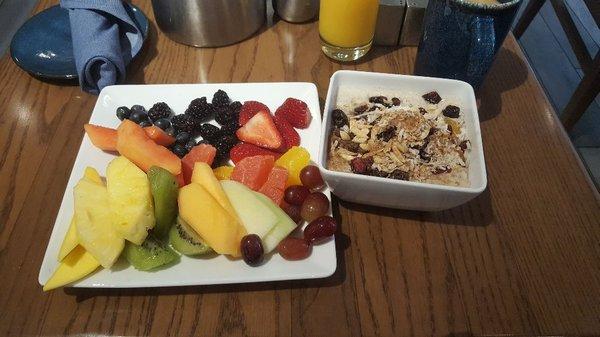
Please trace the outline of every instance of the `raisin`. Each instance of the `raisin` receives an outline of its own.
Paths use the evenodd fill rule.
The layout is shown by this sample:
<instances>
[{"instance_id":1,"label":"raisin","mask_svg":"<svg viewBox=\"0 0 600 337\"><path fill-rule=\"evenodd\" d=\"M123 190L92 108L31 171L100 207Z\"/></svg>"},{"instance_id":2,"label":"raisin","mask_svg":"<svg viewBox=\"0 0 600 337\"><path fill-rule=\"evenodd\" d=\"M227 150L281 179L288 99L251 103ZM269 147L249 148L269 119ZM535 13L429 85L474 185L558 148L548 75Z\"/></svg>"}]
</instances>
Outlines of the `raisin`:
<instances>
[{"instance_id":1,"label":"raisin","mask_svg":"<svg viewBox=\"0 0 600 337\"><path fill-rule=\"evenodd\" d=\"M369 102L379 104L384 104L387 99L387 97L383 96L374 96L369 98Z\"/></svg>"},{"instance_id":2,"label":"raisin","mask_svg":"<svg viewBox=\"0 0 600 337\"><path fill-rule=\"evenodd\" d=\"M383 131L378 134L377 133L377 138L385 142L387 142L391 139L396 135L396 130L397 130L396 126L392 126Z\"/></svg>"},{"instance_id":3,"label":"raisin","mask_svg":"<svg viewBox=\"0 0 600 337\"><path fill-rule=\"evenodd\" d=\"M405 180L405 181L409 180L409 173L401 170L399 169L397 169L390 173L388 177L393 179L400 180Z\"/></svg>"},{"instance_id":4,"label":"raisin","mask_svg":"<svg viewBox=\"0 0 600 337\"><path fill-rule=\"evenodd\" d=\"M430 103L435 104L439 103L441 100L441 98L439 94L435 91L430 91L432 92L427 93L422 96L424 100L425 100Z\"/></svg>"},{"instance_id":5,"label":"raisin","mask_svg":"<svg viewBox=\"0 0 600 337\"><path fill-rule=\"evenodd\" d=\"M459 145L459 146L464 152L468 147L469 141L467 140L463 140Z\"/></svg>"},{"instance_id":6,"label":"raisin","mask_svg":"<svg viewBox=\"0 0 600 337\"><path fill-rule=\"evenodd\" d=\"M374 106L371 107L368 111L370 112L375 110L379 110L380 109L379 107L374 105Z\"/></svg>"},{"instance_id":7,"label":"raisin","mask_svg":"<svg viewBox=\"0 0 600 337\"><path fill-rule=\"evenodd\" d=\"M380 170L375 168L371 168L368 172L369 175L379 177L387 178L389 175L387 172L383 171Z\"/></svg>"},{"instance_id":8,"label":"raisin","mask_svg":"<svg viewBox=\"0 0 600 337\"><path fill-rule=\"evenodd\" d=\"M421 147L419 151L419 155L422 160L426 162L429 162L431 159L431 154L429 154L426 150L426 148L429 142L429 140L430 139L426 138L424 143L422 147Z\"/></svg>"},{"instance_id":9,"label":"raisin","mask_svg":"<svg viewBox=\"0 0 600 337\"><path fill-rule=\"evenodd\" d=\"M361 151L359 144L351 141L349 140L344 140L340 139L339 144L339 146L351 152L357 153Z\"/></svg>"},{"instance_id":10,"label":"raisin","mask_svg":"<svg viewBox=\"0 0 600 337\"><path fill-rule=\"evenodd\" d=\"M442 111L443 115L450 118L458 118L460 113L460 108L456 106L452 105L447 105Z\"/></svg>"},{"instance_id":11,"label":"raisin","mask_svg":"<svg viewBox=\"0 0 600 337\"><path fill-rule=\"evenodd\" d=\"M371 158L364 158L356 157L350 161L350 165L353 173L362 174L367 174L369 171L373 162Z\"/></svg>"},{"instance_id":12,"label":"raisin","mask_svg":"<svg viewBox=\"0 0 600 337\"><path fill-rule=\"evenodd\" d=\"M401 104L401 100L399 98L395 97L393 97L392 100L392 104L395 106L399 106Z\"/></svg>"},{"instance_id":13,"label":"raisin","mask_svg":"<svg viewBox=\"0 0 600 337\"><path fill-rule=\"evenodd\" d=\"M340 128L344 126L349 124L348 118L345 113L341 110L340 109L336 109L332 111L332 120L335 127Z\"/></svg>"},{"instance_id":14,"label":"raisin","mask_svg":"<svg viewBox=\"0 0 600 337\"><path fill-rule=\"evenodd\" d=\"M362 113L366 111L367 111L368 107L369 106L365 104L360 106L359 106L354 109L355 112L358 113Z\"/></svg>"},{"instance_id":15,"label":"raisin","mask_svg":"<svg viewBox=\"0 0 600 337\"><path fill-rule=\"evenodd\" d=\"M427 110L423 109L424 108L419 108L419 113L420 111L421 115L423 115L427 113Z\"/></svg>"}]
</instances>

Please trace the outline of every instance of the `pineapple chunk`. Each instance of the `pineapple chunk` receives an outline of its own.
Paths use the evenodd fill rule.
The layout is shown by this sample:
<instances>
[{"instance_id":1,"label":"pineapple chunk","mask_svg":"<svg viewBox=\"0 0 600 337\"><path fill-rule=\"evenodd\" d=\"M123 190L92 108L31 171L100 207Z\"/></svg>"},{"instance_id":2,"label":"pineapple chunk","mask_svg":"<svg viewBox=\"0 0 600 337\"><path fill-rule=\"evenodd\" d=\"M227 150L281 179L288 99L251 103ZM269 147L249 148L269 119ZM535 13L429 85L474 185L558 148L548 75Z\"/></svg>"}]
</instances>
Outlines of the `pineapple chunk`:
<instances>
[{"instance_id":1,"label":"pineapple chunk","mask_svg":"<svg viewBox=\"0 0 600 337\"><path fill-rule=\"evenodd\" d=\"M110 268L119 256L124 247L124 240L115 231L111 223L111 214L109 206L108 193L105 186L96 182L92 182L84 177L78 183L74 189L75 222L76 232L80 245L106 268Z\"/></svg>"},{"instance_id":2,"label":"pineapple chunk","mask_svg":"<svg viewBox=\"0 0 600 337\"><path fill-rule=\"evenodd\" d=\"M119 235L131 242L137 245L141 245L148 234L147 230L153 228L155 224L154 209L151 193L150 184L146 174L134 164L125 157L121 156L111 161L107 168L107 184L110 208L112 212L112 224Z\"/></svg>"},{"instance_id":3,"label":"pineapple chunk","mask_svg":"<svg viewBox=\"0 0 600 337\"><path fill-rule=\"evenodd\" d=\"M75 216L73 216L70 223L69 228L61 245L58 257L59 262L63 260L79 243L75 222Z\"/></svg>"},{"instance_id":4,"label":"pineapple chunk","mask_svg":"<svg viewBox=\"0 0 600 337\"><path fill-rule=\"evenodd\" d=\"M88 275L97 269L101 264L89 253L81 246L76 246L64 259L60 264L48 281L44 284L43 289L45 292L74 282Z\"/></svg>"}]
</instances>

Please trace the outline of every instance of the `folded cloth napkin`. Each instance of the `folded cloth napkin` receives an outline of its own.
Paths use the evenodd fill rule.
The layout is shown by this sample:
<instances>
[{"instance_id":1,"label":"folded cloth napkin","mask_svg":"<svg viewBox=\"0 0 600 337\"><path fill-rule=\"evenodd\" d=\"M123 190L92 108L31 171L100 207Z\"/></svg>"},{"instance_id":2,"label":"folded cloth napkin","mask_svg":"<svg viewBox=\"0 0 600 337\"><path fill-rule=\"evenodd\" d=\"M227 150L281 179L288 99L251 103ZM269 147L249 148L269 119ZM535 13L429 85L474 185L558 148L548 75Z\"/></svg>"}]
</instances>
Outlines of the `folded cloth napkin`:
<instances>
[{"instance_id":1,"label":"folded cloth napkin","mask_svg":"<svg viewBox=\"0 0 600 337\"><path fill-rule=\"evenodd\" d=\"M98 94L103 87L121 82L125 79L126 72L125 67L141 48L144 40L143 33L133 19L133 14L130 7L126 5L120 0L61 0L61 7L68 9L71 29L74 56L81 89L92 94Z\"/></svg>"}]
</instances>

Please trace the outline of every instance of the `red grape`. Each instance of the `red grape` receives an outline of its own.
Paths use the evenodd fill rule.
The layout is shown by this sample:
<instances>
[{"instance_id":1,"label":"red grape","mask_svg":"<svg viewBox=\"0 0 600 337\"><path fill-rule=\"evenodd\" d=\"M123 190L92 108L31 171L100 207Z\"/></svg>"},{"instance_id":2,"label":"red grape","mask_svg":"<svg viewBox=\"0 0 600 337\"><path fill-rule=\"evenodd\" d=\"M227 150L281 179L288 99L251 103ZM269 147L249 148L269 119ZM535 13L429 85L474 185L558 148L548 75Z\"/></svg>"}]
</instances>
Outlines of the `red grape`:
<instances>
[{"instance_id":1,"label":"red grape","mask_svg":"<svg viewBox=\"0 0 600 337\"><path fill-rule=\"evenodd\" d=\"M262 241L258 235L254 234L248 234L241 239L240 247L242 256L244 260L248 265L252 266L256 266L260 264L263 258L264 251Z\"/></svg>"},{"instance_id":2,"label":"red grape","mask_svg":"<svg viewBox=\"0 0 600 337\"><path fill-rule=\"evenodd\" d=\"M298 238L291 237L287 237L278 244L277 248L278 252L284 259L289 260L301 260L307 258L309 255L311 246L306 240Z\"/></svg>"},{"instance_id":3,"label":"red grape","mask_svg":"<svg viewBox=\"0 0 600 337\"><path fill-rule=\"evenodd\" d=\"M310 193L310 191L307 187L299 185L292 185L285 190L284 199L287 203L295 205L301 205L305 199Z\"/></svg>"},{"instance_id":4,"label":"red grape","mask_svg":"<svg viewBox=\"0 0 600 337\"><path fill-rule=\"evenodd\" d=\"M337 224L334 218L330 216L323 216L314 220L308 224L304 230L304 239L308 242L312 243L319 240L332 236L335 232L337 228Z\"/></svg>"},{"instance_id":5,"label":"red grape","mask_svg":"<svg viewBox=\"0 0 600 337\"><path fill-rule=\"evenodd\" d=\"M319 168L313 165L309 165L305 167L300 171L300 179L303 185L311 189L318 189L322 188L325 184L321 175Z\"/></svg>"},{"instance_id":6,"label":"red grape","mask_svg":"<svg viewBox=\"0 0 600 337\"><path fill-rule=\"evenodd\" d=\"M314 192L308 195L302 204L301 211L301 215L303 219L310 222L311 221L326 214L329 209L329 201L327 197L323 193L319 192Z\"/></svg>"},{"instance_id":7,"label":"red grape","mask_svg":"<svg viewBox=\"0 0 600 337\"><path fill-rule=\"evenodd\" d=\"M301 215L301 207L297 205L290 205L292 204L282 203L281 207L284 211L296 224L300 224L303 221Z\"/></svg>"}]
</instances>

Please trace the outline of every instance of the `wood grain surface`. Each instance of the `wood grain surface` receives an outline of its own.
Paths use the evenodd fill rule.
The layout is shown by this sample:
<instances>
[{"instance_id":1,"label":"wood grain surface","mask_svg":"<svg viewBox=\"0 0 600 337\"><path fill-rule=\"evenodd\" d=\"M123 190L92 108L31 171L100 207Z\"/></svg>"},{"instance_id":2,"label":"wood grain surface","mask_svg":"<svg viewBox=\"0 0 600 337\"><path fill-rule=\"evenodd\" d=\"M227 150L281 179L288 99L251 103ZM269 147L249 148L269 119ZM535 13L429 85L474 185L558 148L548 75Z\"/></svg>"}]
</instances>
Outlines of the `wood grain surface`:
<instances>
[{"instance_id":1,"label":"wood grain surface","mask_svg":"<svg viewBox=\"0 0 600 337\"><path fill-rule=\"evenodd\" d=\"M83 133L82 125L87 121L97 97L82 93L77 86L37 80L19 69L6 54L0 61L0 324L0 336L62 335L187 336L395 336L548 335L553 334L600 335L600 198L513 37L509 36L478 96L489 186L481 196L459 208L437 213L410 212L363 206L334 200L333 210L342 227L337 236L338 266L336 273L328 279L256 284L155 289L109 290L61 289L44 294L36 279L46 246ZM387 49L378 47L359 63L341 65L326 58L320 51L317 25L313 23L295 25L280 21L262 29L259 34L241 43L217 49L197 49L175 44L156 29L149 1L135 1L153 21L150 36L141 56L129 67L127 83L173 83L299 81L316 82L322 101L326 95L329 78L335 70L350 69L411 74L416 48ZM48 7L57 1L42 1L35 11Z\"/></svg>"}]
</instances>

